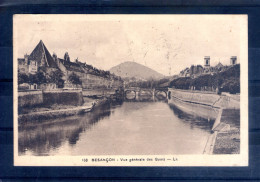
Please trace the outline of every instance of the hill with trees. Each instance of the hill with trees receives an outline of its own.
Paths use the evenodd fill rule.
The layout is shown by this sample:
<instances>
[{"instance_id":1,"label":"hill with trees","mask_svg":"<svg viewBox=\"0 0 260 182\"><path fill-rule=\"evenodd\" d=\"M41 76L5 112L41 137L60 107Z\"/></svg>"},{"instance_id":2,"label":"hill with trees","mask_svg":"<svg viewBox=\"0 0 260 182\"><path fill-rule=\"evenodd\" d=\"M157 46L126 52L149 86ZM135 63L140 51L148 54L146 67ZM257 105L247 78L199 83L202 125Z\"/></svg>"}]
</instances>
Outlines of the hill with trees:
<instances>
[{"instance_id":1,"label":"hill with trees","mask_svg":"<svg viewBox=\"0 0 260 182\"><path fill-rule=\"evenodd\" d=\"M225 71L213 74L209 74L200 76L196 78L186 77L181 77L174 80L170 82L169 87L180 89L186 89L186 90L190 89L197 90L216 91L225 92L229 92L233 94L238 93L240 93L240 64L231 67Z\"/></svg>"}]
</instances>

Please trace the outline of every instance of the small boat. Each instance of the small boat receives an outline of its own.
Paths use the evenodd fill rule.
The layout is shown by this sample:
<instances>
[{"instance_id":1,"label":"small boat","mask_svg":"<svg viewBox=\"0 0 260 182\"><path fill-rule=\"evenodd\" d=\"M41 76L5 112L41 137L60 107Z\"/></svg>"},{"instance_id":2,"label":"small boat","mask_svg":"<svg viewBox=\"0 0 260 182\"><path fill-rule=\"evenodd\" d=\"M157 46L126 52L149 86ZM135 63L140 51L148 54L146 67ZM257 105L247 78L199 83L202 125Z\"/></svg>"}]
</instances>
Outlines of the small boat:
<instances>
[{"instance_id":1,"label":"small boat","mask_svg":"<svg viewBox=\"0 0 260 182\"><path fill-rule=\"evenodd\" d=\"M92 110L94 108L95 104L96 103L92 103L92 105L86 105L81 107L80 110L81 108L83 112L88 112Z\"/></svg>"}]
</instances>

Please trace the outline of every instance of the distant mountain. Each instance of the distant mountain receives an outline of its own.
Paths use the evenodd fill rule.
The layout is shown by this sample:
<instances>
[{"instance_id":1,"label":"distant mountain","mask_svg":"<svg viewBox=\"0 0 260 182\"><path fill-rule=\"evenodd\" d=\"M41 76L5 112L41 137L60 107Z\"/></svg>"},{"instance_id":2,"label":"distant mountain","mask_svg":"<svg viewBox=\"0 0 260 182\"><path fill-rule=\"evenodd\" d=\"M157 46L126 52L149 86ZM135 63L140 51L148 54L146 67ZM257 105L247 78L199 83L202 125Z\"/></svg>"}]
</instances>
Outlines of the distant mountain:
<instances>
[{"instance_id":1,"label":"distant mountain","mask_svg":"<svg viewBox=\"0 0 260 182\"><path fill-rule=\"evenodd\" d=\"M145 66L135 62L125 62L113 67L108 71L122 77L123 78L130 78L134 77L138 79L144 80L155 79L160 79L164 77L165 76Z\"/></svg>"}]
</instances>

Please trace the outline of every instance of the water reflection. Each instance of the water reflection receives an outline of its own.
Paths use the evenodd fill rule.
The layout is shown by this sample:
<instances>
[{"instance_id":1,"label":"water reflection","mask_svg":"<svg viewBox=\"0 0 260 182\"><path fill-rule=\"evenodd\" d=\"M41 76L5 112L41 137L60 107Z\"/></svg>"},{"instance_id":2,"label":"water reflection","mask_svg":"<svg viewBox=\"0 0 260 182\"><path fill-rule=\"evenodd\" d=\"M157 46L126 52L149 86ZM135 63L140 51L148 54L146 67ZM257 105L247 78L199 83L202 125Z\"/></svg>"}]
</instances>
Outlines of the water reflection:
<instances>
[{"instance_id":1,"label":"water reflection","mask_svg":"<svg viewBox=\"0 0 260 182\"><path fill-rule=\"evenodd\" d=\"M140 97L133 100L128 100L110 103L97 108L92 112L83 115L54 120L40 124L25 125L19 128L19 155L36 155L40 156L45 155L130 155L187 154L202 154L210 131L211 123L206 119L198 117L185 113L178 107L172 104L168 105L167 100L151 99L147 97Z\"/></svg>"},{"instance_id":2,"label":"water reflection","mask_svg":"<svg viewBox=\"0 0 260 182\"><path fill-rule=\"evenodd\" d=\"M190 123L189 124L191 129L193 129L195 127L200 128L205 130L209 130L211 129L213 125L215 120L213 119L206 119L202 117L197 116L190 114L187 113L183 111L177 107L175 106L177 105L170 104L169 106L170 108L178 118L179 118L184 122Z\"/></svg>"},{"instance_id":3,"label":"water reflection","mask_svg":"<svg viewBox=\"0 0 260 182\"><path fill-rule=\"evenodd\" d=\"M33 155L48 155L48 152L52 149L56 149L60 147L63 143L67 141L71 145L75 145L79 139L80 133L84 132L94 126L98 121L106 118L111 115L111 107L122 105L122 102L116 102L111 104L106 104L102 106L97 107L93 112L87 113L83 115L77 116L68 117L66 118L53 120L49 122L44 122L41 124L24 125L19 127L19 139L18 144L19 154L23 154L27 151L33 152Z\"/></svg>"},{"instance_id":4,"label":"water reflection","mask_svg":"<svg viewBox=\"0 0 260 182\"><path fill-rule=\"evenodd\" d=\"M183 111L181 112L186 113L182 115L191 115L198 118L198 120L203 119L211 120L215 120L216 119L219 112L219 109L208 106L200 105L201 104L196 104L185 102L183 102L177 99L172 98L168 100L169 105L176 110ZM180 112L176 111L176 113L178 116Z\"/></svg>"}]
</instances>

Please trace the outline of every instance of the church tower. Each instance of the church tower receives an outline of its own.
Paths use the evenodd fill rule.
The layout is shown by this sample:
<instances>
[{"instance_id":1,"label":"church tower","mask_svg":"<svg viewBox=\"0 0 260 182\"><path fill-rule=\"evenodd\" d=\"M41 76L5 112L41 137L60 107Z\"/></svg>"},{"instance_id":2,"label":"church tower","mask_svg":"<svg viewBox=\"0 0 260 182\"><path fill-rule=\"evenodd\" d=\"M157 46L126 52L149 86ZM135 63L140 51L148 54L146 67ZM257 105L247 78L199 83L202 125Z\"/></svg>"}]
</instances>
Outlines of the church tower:
<instances>
[{"instance_id":1,"label":"church tower","mask_svg":"<svg viewBox=\"0 0 260 182\"><path fill-rule=\"evenodd\" d=\"M204 59L204 66L205 68L209 68L210 66L210 56L205 56Z\"/></svg>"}]
</instances>

